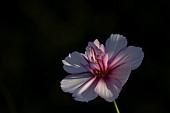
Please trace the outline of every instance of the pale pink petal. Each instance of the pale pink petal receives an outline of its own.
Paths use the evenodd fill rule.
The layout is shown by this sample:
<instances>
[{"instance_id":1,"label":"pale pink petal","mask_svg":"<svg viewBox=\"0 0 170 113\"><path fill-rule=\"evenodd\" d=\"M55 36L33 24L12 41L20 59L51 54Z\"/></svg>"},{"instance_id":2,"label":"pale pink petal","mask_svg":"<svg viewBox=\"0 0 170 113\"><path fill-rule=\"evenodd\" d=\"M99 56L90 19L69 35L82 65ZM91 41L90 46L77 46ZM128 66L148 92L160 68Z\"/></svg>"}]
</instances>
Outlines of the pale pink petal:
<instances>
[{"instance_id":1,"label":"pale pink petal","mask_svg":"<svg viewBox=\"0 0 170 113\"><path fill-rule=\"evenodd\" d=\"M96 61L96 57L100 56L100 55L105 53L105 49L103 44L100 44L100 43L97 39L93 42L95 43L89 42L87 47L86 48L85 54L89 60L93 62L94 58Z\"/></svg>"},{"instance_id":2,"label":"pale pink petal","mask_svg":"<svg viewBox=\"0 0 170 113\"><path fill-rule=\"evenodd\" d=\"M87 72L88 71L85 67L86 64L87 66L87 62L83 56L83 55L77 52L73 52L72 54L68 54L70 55L66 57L65 60L63 60L64 67L63 65L64 70L68 72L69 73L78 73Z\"/></svg>"},{"instance_id":3,"label":"pale pink petal","mask_svg":"<svg viewBox=\"0 0 170 113\"><path fill-rule=\"evenodd\" d=\"M90 49L86 49L85 54L85 58L89 60L90 61L92 61L92 55Z\"/></svg>"},{"instance_id":4,"label":"pale pink petal","mask_svg":"<svg viewBox=\"0 0 170 113\"><path fill-rule=\"evenodd\" d=\"M89 61L93 61L95 58L95 56L97 52L97 47L93 44L95 43L89 42L87 47L86 48L85 54L87 57Z\"/></svg>"},{"instance_id":5,"label":"pale pink petal","mask_svg":"<svg viewBox=\"0 0 170 113\"><path fill-rule=\"evenodd\" d=\"M100 66L100 71L104 70L103 71L106 69L105 68L103 64L103 61L99 59L98 62L99 68Z\"/></svg>"},{"instance_id":6,"label":"pale pink petal","mask_svg":"<svg viewBox=\"0 0 170 113\"><path fill-rule=\"evenodd\" d=\"M103 44L101 44L99 49L100 49L105 53L106 52L105 48Z\"/></svg>"},{"instance_id":7,"label":"pale pink petal","mask_svg":"<svg viewBox=\"0 0 170 113\"><path fill-rule=\"evenodd\" d=\"M142 50L143 49L139 47L129 46L125 51L126 54L127 52L130 56L131 69L133 70L139 67L142 62L143 58L144 58L144 54Z\"/></svg>"},{"instance_id":8,"label":"pale pink petal","mask_svg":"<svg viewBox=\"0 0 170 113\"><path fill-rule=\"evenodd\" d=\"M97 38L94 42L95 45L99 48L100 48L100 43Z\"/></svg>"},{"instance_id":9,"label":"pale pink petal","mask_svg":"<svg viewBox=\"0 0 170 113\"><path fill-rule=\"evenodd\" d=\"M76 89L83 85L83 84L89 80L94 76L88 73L84 73L86 74L73 75L69 75L64 78L60 83L61 85L61 89L65 92L73 93Z\"/></svg>"},{"instance_id":10,"label":"pale pink petal","mask_svg":"<svg viewBox=\"0 0 170 113\"><path fill-rule=\"evenodd\" d=\"M99 49L98 48L93 42L88 42L88 47L87 45L86 50L89 50L87 49L92 48L95 52Z\"/></svg>"},{"instance_id":11,"label":"pale pink petal","mask_svg":"<svg viewBox=\"0 0 170 113\"><path fill-rule=\"evenodd\" d=\"M104 70L105 72L107 70L108 64L108 56L107 52L104 56L103 60Z\"/></svg>"},{"instance_id":12,"label":"pale pink petal","mask_svg":"<svg viewBox=\"0 0 170 113\"><path fill-rule=\"evenodd\" d=\"M106 46L106 51L108 54L109 60L113 58L114 58L114 55L115 57L117 53L122 49L127 46L127 41L125 37L121 35L115 34L114 36L113 33L110 37L110 39L109 37L106 41L105 48Z\"/></svg>"},{"instance_id":13,"label":"pale pink petal","mask_svg":"<svg viewBox=\"0 0 170 113\"><path fill-rule=\"evenodd\" d=\"M94 43L97 47L98 49L103 50L101 51L105 53L105 48L103 44L100 44L100 43L97 38L94 42Z\"/></svg>"},{"instance_id":14,"label":"pale pink petal","mask_svg":"<svg viewBox=\"0 0 170 113\"><path fill-rule=\"evenodd\" d=\"M111 84L106 84L106 82L104 78L100 78L102 79L99 79L98 83L94 90L99 96L103 98L109 102L113 102L114 100L115 98L116 100L116 96L114 96L118 94L113 94L115 93L111 91L113 90L111 87L113 86L109 86L109 87L107 86ZM112 89L109 89L110 87Z\"/></svg>"},{"instance_id":15,"label":"pale pink petal","mask_svg":"<svg viewBox=\"0 0 170 113\"><path fill-rule=\"evenodd\" d=\"M72 96L75 97L75 100L80 101L88 102L89 101L94 99L98 96L94 91L95 86L96 88L97 80L95 76L94 78L93 78L87 82L85 83L74 92Z\"/></svg>"}]
</instances>

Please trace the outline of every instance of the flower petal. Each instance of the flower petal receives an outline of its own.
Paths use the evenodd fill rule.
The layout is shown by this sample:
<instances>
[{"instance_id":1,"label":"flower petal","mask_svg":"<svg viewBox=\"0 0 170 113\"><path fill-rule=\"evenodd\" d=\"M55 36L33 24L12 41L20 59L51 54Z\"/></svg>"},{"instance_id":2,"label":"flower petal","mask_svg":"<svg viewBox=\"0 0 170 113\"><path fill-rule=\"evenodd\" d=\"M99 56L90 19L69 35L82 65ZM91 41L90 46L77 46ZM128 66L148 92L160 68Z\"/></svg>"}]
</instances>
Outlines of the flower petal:
<instances>
[{"instance_id":1,"label":"flower petal","mask_svg":"<svg viewBox=\"0 0 170 113\"><path fill-rule=\"evenodd\" d=\"M100 48L100 43L97 38L94 42L95 45L99 48Z\"/></svg>"},{"instance_id":2,"label":"flower petal","mask_svg":"<svg viewBox=\"0 0 170 113\"><path fill-rule=\"evenodd\" d=\"M107 99L110 103L111 102L115 100L117 98L118 98L120 92L122 88L122 84L120 84L120 82L115 79L108 79L107 77L106 82L106 84L109 90L112 92L113 96Z\"/></svg>"},{"instance_id":3,"label":"flower petal","mask_svg":"<svg viewBox=\"0 0 170 113\"><path fill-rule=\"evenodd\" d=\"M144 58L144 54L142 50L142 48L138 47L130 46L124 51L130 55L130 57L131 69L133 70L139 67L142 62L143 58Z\"/></svg>"},{"instance_id":4,"label":"flower petal","mask_svg":"<svg viewBox=\"0 0 170 113\"><path fill-rule=\"evenodd\" d=\"M124 51L126 50L122 50L110 61L109 68L110 69L116 68L117 66L121 65L130 61L130 55L126 52Z\"/></svg>"},{"instance_id":5,"label":"flower petal","mask_svg":"<svg viewBox=\"0 0 170 113\"><path fill-rule=\"evenodd\" d=\"M90 69L99 71L100 69L99 65L95 63L91 62L92 63L89 63L90 68L89 66Z\"/></svg>"},{"instance_id":6,"label":"flower petal","mask_svg":"<svg viewBox=\"0 0 170 113\"><path fill-rule=\"evenodd\" d=\"M65 92L73 93L74 91L82 85L93 77L94 76L88 73L84 73L86 74L73 75L69 75L64 78L60 83L61 85L61 89Z\"/></svg>"},{"instance_id":7,"label":"flower petal","mask_svg":"<svg viewBox=\"0 0 170 113\"><path fill-rule=\"evenodd\" d=\"M62 61L64 65L63 67L66 72L71 73L81 73L89 71L83 66L87 65L87 62L83 56L83 55L77 52L73 52L72 54L68 54L70 55L66 57L65 60Z\"/></svg>"},{"instance_id":8,"label":"flower petal","mask_svg":"<svg viewBox=\"0 0 170 113\"><path fill-rule=\"evenodd\" d=\"M72 96L76 98L74 99L78 101L83 101L87 102L94 99L98 96L94 91L95 86L96 88L97 81L96 77L93 78L89 80L89 81L85 83L79 88L74 92Z\"/></svg>"},{"instance_id":9,"label":"flower petal","mask_svg":"<svg viewBox=\"0 0 170 113\"><path fill-rule=\"evenodd\" d=\"M112 33L110 37L110 39L109 37L106 41L105 48L106 46L106 52L108 53L109 59L110 61L113 57L114 59L114 55L115 57L117 53L122 49L127 46L127 41L125 37L121 35L117 34L113 35Z\"/></svg>"},{"instance_id":10,"label":"flower petal","mask_svg":"<svg viewBox=\"0 0 170 113\"><path fill-rule=\"evenodd\" d=\"M119 88L125 84L128 79L131 72L131 65L127 62L128 63L124 63L118 66L113 70L109 73L108 78L108 79L112 79L113 83L114 83L115 80L117 84L117 88L118 86Z\"/></svg>"},{"instance_id":11,"label":"flower petal","mask_svg":"<svg viewBox=\"0 0 170 113\"><path fill-rule=\"evenodd\" d=\"M95 61L96 59L96 57L102 56L100 55L105 53L105 48L103 44L100 44L100 43L97 38L94 42L89 42L87 47L86 48L85 54L89 61L90 60L92 63L94 59Z\"/></svg>"},{"instance_id":12,"label":"flower petal","mask_svg":"<svg viewBox=\"0 0 170 113\"><path fill-rule=\"evenodd\" d=\"M113 87L112 89L110 85L109 87L107 86L111 84L106 83L106 80L104 78L100 78L102 79L99 79L98 83L94 90L99 96L103 98L107 101L109 102L113 102L117 97L114 95L118 95L113 93L115 92L112 92Z\"/></svg>"},{"instance_id":13,"label":"flower petal","mask_svg":"<svg viewBox=\"0 0 170 113\"><path fill-rule=\"evenodd\" d=\"M103 51L102 52L106 53L104 52L106 52L105 48L103 44L101 44L99 49Z\"/></svg>"},{"instance_id":14,"label":"flower petal","mask_svg":"<svg viewBox=\"0 0 170 113\"><path fill-rule=\"evenodd\" d=\"M103 58L104 71L106 71L108 67L108 54L106 53Z\"/></svg>"},{"instance_id":15,"label":"flower petal","mask_svg":"<svg viewBox=\"0 0 170 113\"><path fill-rule=\"evenodd\" d=\"M97 46L98 49L103 50L101 51L105 53L105 48L103 44L100 44L100 43L97 38L94 42L95 46Z\"/></svg>"},{"instance_id":16,"label":"flower petal","mask_svg":"<svg viewBox=\"0 0 170 113\"><path fill-rule=\"evenodd\" d=\"M121 90L123 86L126 82L127 81L130 74L131 70L130 64L126 63L126 64L121 65L111 72L106 78L102 78L99 80L97 85L94 90L98 95L106 100L106 101L111 102L112 102L118 97Z\"/></svg>"},{"instance_id":17,"label":"flower petal","mask_svg":"<svg viewBox=\"0 0 170 113\"><path fill-rule=\"evenodd\" d=\"M139 67L142 62L143 58L144 58L144 54L142 50L142 48L131 46L130 46L126 48L125 49L120 51L117 55L117 56L114 57L110 63L109 67L111 68L112 66L112 68L122 63L124 63L129 62L131 65L131 70L133 70Z\"/></svg>"}]
</instances>

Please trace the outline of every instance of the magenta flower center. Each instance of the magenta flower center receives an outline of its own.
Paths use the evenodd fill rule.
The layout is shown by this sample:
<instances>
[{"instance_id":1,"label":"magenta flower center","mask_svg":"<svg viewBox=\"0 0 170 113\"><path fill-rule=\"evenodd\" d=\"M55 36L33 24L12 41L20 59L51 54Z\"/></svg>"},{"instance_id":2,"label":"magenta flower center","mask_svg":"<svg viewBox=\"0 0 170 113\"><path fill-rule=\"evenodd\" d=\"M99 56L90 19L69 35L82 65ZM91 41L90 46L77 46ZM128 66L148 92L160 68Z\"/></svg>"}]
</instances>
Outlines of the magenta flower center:
<instances>
[{"instance_id":1,"label":"magenta flower center","mask_svg":"<svg viewBox=\"0 0 170 113\"><path fill-rule=\"evenodd\" d=\"M108 54L104 52L104 51L100 49L95 46L96 47L91 47L87 48L86 55L85 53L85 58L88 63L88 65L86 67L94 76L99 77L104 77L108 75L109 74L108 61Z\"/></svg>"},{"instance_id":2,"label":"magenta flower center","mask_svg":"<svg viewBox=\"0 0 170 113\"><path fill-rule=\"evenodd\" d=\"M108 71L108 67L105 71L102 67L104 66L100 66L103 64L97 62L99 61L95 60L94 60L94 64L95 62L97 66L98 65L100 69L99 70L94 68L93 71L93 73L91 74L93 74L97 77L103 77L107 75L108 75L109 69Z\"/></svg>"}]
</instances>

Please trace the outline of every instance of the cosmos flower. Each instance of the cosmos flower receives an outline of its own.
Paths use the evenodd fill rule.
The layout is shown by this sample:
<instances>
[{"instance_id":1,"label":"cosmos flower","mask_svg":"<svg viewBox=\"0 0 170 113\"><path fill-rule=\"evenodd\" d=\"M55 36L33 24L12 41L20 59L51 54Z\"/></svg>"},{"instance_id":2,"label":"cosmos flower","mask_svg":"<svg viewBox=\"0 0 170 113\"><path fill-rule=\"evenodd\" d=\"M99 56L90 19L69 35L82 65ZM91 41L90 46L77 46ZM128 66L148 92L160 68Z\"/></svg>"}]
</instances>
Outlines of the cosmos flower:
<instances>
[{"instance_id":1,"label":"cosmos flower","mask_svg":"<svg viewBox=\"0 0 170 113\"><path fill-rule=\"evenodd\" d=\"M102 97L103 98L107 101L109 102L113 102L116 98L118 98L120 92L123 86L126 82L128 79L131 72L131 70L133 70L139 67L143 59L144 55L144 54L141 48L132 46L127 46L127 41L125 37L121 35L116 34L114 35L112 34L106 41L105 46L98 41L97 39L93 42L89 42L87 47L85 53L74 52L70 54L62 61L64 65L64 70L69 73L71 74L67 76L61 81L61 88L64 92L68 92L71 93L75 100L80 101L87 102L94 99L98 96Z\"/></svg>"}]
</instances>

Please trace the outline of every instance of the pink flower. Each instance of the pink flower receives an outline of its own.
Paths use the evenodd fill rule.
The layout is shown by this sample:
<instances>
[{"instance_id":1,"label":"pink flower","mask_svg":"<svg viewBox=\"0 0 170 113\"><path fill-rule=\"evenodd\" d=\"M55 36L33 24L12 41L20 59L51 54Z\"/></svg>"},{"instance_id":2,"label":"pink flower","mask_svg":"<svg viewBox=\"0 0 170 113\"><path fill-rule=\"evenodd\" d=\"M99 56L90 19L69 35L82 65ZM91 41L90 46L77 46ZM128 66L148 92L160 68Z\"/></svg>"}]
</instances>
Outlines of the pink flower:
<instances>
[{"instance_id":1,"label":"pink flower","mask_svg":"<svg viewBox=\"0 0 170 113\"><path fill-rule=\"evenodd\" d=\"M118 96L123 86L126 82L127 81L131 71L139 67L143 59L144 55L144 54L141 48L132 46L127 46L127 41L125 37L117 34L115 35L112 34L107 40L105 46L98 41L97 39L93 42L89 42L87 47L86 48L85 54L76 52L74 52L70 54L63 61L64 66L63 66L65 71L71 74L67 76L61 81L61 88L64 92L68 92L71 93L75 100L79 101L83 101L87 102L94 99L98 96L102 97L103 98L107 101L109 102L113 102Z\"/></svg>"}]
</instances>

